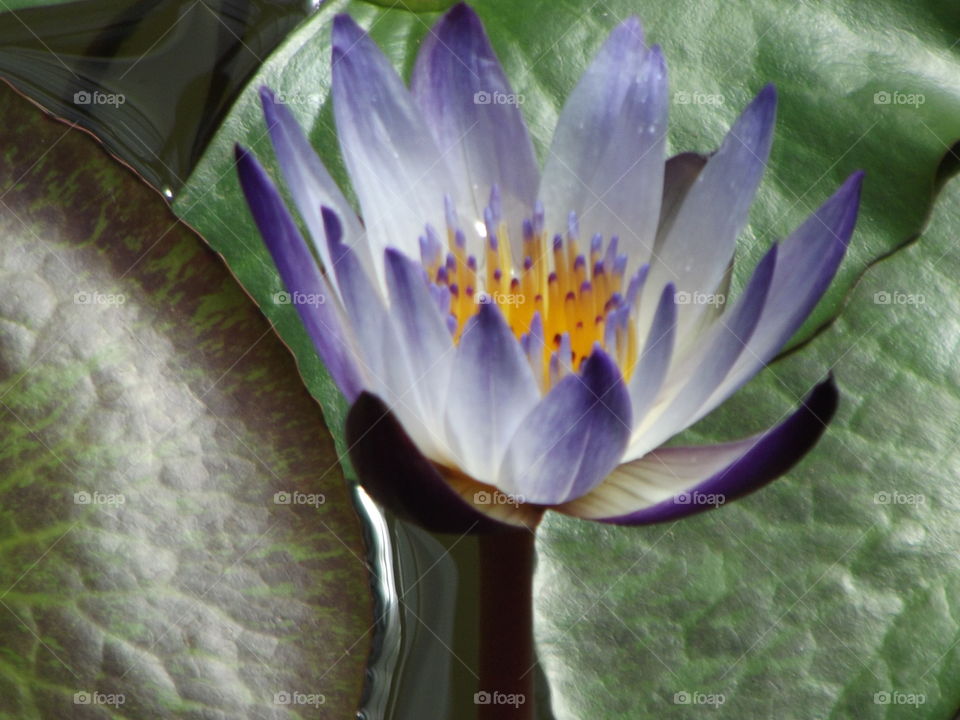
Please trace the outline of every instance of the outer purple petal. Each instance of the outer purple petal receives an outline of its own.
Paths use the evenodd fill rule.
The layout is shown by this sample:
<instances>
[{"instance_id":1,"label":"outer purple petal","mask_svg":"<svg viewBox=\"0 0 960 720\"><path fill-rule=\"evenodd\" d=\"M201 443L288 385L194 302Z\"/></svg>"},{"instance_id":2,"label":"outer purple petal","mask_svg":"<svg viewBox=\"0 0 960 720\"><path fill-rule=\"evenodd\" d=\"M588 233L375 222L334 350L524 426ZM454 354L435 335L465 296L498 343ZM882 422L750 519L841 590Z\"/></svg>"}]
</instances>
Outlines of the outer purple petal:
<instances>
[{"instance_id":1,"label":"outer purple petal","mask_svg":"<svg viewBox=\"0 0 960 720\"><path fill-rule=\"evenodd\" d=\"M638 425L639 432L632 440L625 459L641 457L690 424L700 415L699 410L722 382L743 352L763 312L773 276L778 250L775 244L758 265L746 289L733 307L714 322L709 332L687 356L673 364L663 388L667 393L674 387L680 387L661 413Z\"/></svg>"},{"instance_id":2,"label":"outer purple petal","mask_svg":"<svg viewBox=\"0 0 960 720\"><path fill-rule=\"evenodd\" d=\"M653 403L666 377L674 350L676 323L676 309L673 284L668 284L663 290L643 351L633 375L630 379L629 388L634 426L638 426Z\"/></svg>"},{"instance_id":3,"label":"outer purple petal","mask_svg":"<svg viewBox=\"0 0 960 720\"><path fill-rule=\"evenodd\" d=\"M439 149L449 164L455 182L459 183L457 212L466 232L474 232L474 222L482 222L492 186L498 184L507 222L515 226L531 212L536 196L539 177L538 165L518 102L491 46L479 17L466 4L459 4L446 13L428 33L421 47L413 73L411 87Z\"/></svg>"},{"instance_id":4,"label":"outer purple petal","mask_svg":"<svg viewBox=\"0 0 960 720\"><path fill-rule=\"evenodd\" d=\"M804 401L802 406L783 422L764 433L740 441L712 446L663 448L617 469L605 483L588 495L556 510L580 517L610 523L633 525L670 521L724 504L752 492L785 473L815 445L834 414L838 401L837 389L831 378L816 386Z\"/></svg>"},{"instance_id":5,"label":"outer purple petal","mask_svg":"<svg viewBox=\"0 0 960 720\"><path fill-rule=\"evenodd\" d=\"M265 119L281 171L295 203L309 230L314 247L328 272L332 271L331 260L324 234L321 206L328 206L335 210L343 223L347 242L357 248L367 268L373 268L372 258L364 238L364 231L355 213L330 175L305 136L301 128L286 105L278 102L270 89L262 86L260 93Z\"/></svg>"},{"instance_id":6,"label":"outer purple petal","mask_svg":"<svg viewBox=\"0 0 960 720\"><path fill-rule=\"evenodd\" d=\"M510 529L514 524L498 521L455 491L441 475L437 468L422 454L384 403L374 395L364 392L357 398L346 419L345 433L352 463L364 488L380 504L400 516L435 532L486 532ZM534 525L540 511L532 511Z\"/></svg>"},{"instance_id":7,"label":"outer purple petal","mask_svg":"<svg viewBox=\"0 0 960 720\"><path fill-rule=\"evenodd\" d=\"M747 222L749 209L762 176L769 155L775 118L776 94L773 86L767 86L756 97L732 127L719 150L711 156L687 193L670 229L652 262L645 300L653 301L649 291L655 287L657 291L667 282L675 282L678 292L714 292L732 258L737 237ZM703 312L703 306L689 305L680 312L682 327Z\"/></svg>"},{"instance_id":8,"label":"outer purple petal","mask_svg":"<svg viewBox=\"0 0 960 720\"><path fill-rule=\"evenodd\" d=\"M597 345L584 365L582 373L568 375L555 386L521 423L506 452L499 475L498 486L506 492L521 496L525 501L540 504L556 504L576 498L590 491L619 463L630 434L631 412L629 396L617 366Z\"/></svg>"},{"instance_id":9,"label":"outer purple petal","mask_svg":"<svg viewBox=\"0 0 960 720\"><path fill-rule=\"evenodd\" d=\"M585 232L619 236L621 245L630 259L628 275L649 258L653 248L661 199L664 168L664 147L668 111L666 66L659 48L645 49L639 21L632 17L616 28L578 84L564 106L546 162L540 195L552 224L564 223L568 212L575 211Z\"/></svg>"},{"instance_id":10,"label":"outer purple petal","mask_svg":"<svg viewBox=\"0 0 960 720\"><path fill-rule=\"evenodd\" d=\"M761 318L745 350L728 376L703 409L704 414L718 405L770 361L802 324L829 286L846 251L857 217L863 173L857 171L827 201L781 244L769 294Z\"/></svg>"},{"instance_id":11,"label":"outer purple petal","mask_svg":"<svg viewBox=\"0 0 960 720\"><path fill-rule=\"evenodd\" d=\"M337 275L348 323L353 332L359 352L358 362L362 365L369 382L367 388L387 401L407 431L422 450L435 460L449 456L434 428L439 426L432 422L427 400L428 390L421 378L423 371L417 348L403 341L399 328L390 315L377 286L371 281L353 250L341 242L341 231L336 214L328 208L323 208L322 212L329 249Z\"/></svg>"},{"instance_id":12,"label":"outer purple petal","mask_svg":"<svg viewBox=\"0 0 960 720\"><path fill-rule=\"evenodd\" d=\"M411 257L419 257L419 237L428 223L438 228L444 226L444 195L451 187L446 165L409 92L387 59L372 40L348 15L337 15L333 25L333 88L334 114L345 163L357 194L368 234L374 246L374 260L380 265L382 258L378 251L388 244L398 248Z\"/></svg>"},{"instance_id":13,"label":"outer purple petal","mask_svg":"<svg viewBox=\"0 0 960 720\"><path fill-rule=\"evenodd\" d=\"M296 302L297 311L316 349L339 389L349 401L353 401L364 387L363 373L356 367L349 334L344 328L336 309L337 299L329 290L314 259L285 206L276 188L252 154L237 145L236 154L241 185L252 214L292 299L311 298L312 302Z\"/></svg>"},{"instance_id":14,"label":"outer purple petal","mask_svg":"<svg viewBox=\"0 0 960 720\"><path fill-rule=\"evenodd\" d=\"M539 402L540 394L531 367L514 335L496 304L481 304L478 313L468 320L457 349L447 405L447 433L458 457L459 465L466 473L483 482L495 485L499 466L510 440L521 422Z\"/></svg>"}]
</instances>

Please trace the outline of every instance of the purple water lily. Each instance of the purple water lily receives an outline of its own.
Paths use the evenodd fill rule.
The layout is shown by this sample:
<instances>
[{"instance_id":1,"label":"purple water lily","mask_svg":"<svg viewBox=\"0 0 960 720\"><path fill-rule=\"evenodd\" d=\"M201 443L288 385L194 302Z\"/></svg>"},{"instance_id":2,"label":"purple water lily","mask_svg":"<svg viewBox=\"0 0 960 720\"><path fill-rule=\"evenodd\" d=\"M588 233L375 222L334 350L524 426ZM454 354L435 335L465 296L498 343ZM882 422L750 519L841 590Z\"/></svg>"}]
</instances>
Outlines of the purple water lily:
<instances>
[{"instance_id":1,"label":"purple water lily","mask_svg":"<svg viewBox=\"0 0 960 720\"><path fill-rule=\"evenodd\" d=\"M718 150L709 157L689 152L665 159L668 99L666 66L659 46L646 47L639 21L631 17L613 31L563 108L542 173L515 96L474 11L460 4L442 17L421 46L409 90L372 40L345 14L333 24L333 102L342 153L364 218L361 222L318 158L287 108L266 89L261 92L266 121L283 176L311 238L306 244L274 185L252 155L238 147L239 174L250 208L319 355L351 407L345 428L352 461L363 486L381 503L431 529L446 531L535 525L547 509L597 521L630 525L670 520L731 501L783 474L816 443L836 408L837 390L829 379L816 386L794 412L768 431L739 441L703 447L661 447L664 442L714 409L769 362L814 308L838 269L856 221L862 175L856 172L797 230L767 251L737 299L726 301L734 249L769 155L777 100L773 87L765 87L740 115ZM316 296L327 302L296 302Z\"/></svg>"}]
</instances>

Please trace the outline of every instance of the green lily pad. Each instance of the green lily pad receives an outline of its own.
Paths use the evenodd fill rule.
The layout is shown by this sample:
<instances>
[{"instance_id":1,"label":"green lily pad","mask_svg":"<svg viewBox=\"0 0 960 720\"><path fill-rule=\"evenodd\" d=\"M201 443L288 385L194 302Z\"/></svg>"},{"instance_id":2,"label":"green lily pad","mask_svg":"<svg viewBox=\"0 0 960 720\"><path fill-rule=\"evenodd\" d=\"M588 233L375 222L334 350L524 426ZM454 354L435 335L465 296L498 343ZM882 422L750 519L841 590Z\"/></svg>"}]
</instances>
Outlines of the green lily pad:
<instances>
[{"instance_id":1,"label":"green lily pad","mask_svg":"<svg viewBox=\"0 0 960 720\"><path fill-rule=\"evenodd\" d=\"M806 348L775 364L683 439L692 443L730 438L730 427L762 430L759 419L744 423L743 415L774 421L797 401L810 382L832 367L842 394L839 412L815 451L783 479L738 503L679 523L645 528L612 528L549 515L540 532L539 643L562 718L686 717L747 718L952 718L960 704L960 687L952 680L960 670L960 524L960 487L955 470L960 466L960 363L956 360L960 334L960 253L955 242L960 228L960 181L948 184L930 227L918 243L868 271L836 323ZM724 704L695 704L694 699L721 695Z\"/></svg>"},{"instance_id":2,"label":"green lily pad","mask_svg":"<svg viewBox=\"0 0 960 720\"><path fill-rule=\"evenodd\" d=\"M0 141L0 430L0 718L22 720L57 718L266 718L349 717L359 704L372 612L361 530L318 407L302 386L290 356L214 254L170 213L164 201L84 134L47 119L8 88L0 87Z\"/></svg>"}]
</instances>

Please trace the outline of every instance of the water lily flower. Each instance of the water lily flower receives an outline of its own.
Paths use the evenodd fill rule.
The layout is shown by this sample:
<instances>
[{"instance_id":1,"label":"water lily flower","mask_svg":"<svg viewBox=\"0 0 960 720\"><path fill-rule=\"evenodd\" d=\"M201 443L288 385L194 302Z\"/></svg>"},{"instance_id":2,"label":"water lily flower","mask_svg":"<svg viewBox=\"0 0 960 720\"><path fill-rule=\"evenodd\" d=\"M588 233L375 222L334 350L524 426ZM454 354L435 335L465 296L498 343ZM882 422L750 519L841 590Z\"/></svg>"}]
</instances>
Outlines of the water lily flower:
<instances>
[{"instance_id":1,"label":"water lily flower","mask_svg":"<svg viewBox=\"0 0 960 720\"><path fill-rule=\"evenodd\" d=\"M541 172L521 111L522 97L513 93L477 15L460 4L441 17L420 48L409 89L370 37L346 14L333 21L332 88L335 121L344 161L360 207L361 220L316 155L289 110L266 87L260 91L268 129L286 183L309 235L308 245L270 178L249 152L237 147L240 178L250 209L314 345L350 407L344 430L358 479L377 501L433 530L460 531L536 525L546 509L596 521L629 525L671 520L734 500L785 473L816 443L837 406L837 390L830 378L815 386L799 407L772 428L746 439L702 447L663 446L666 441L713 410L768 363L811 313L842 261L856 220L862 176L856 172L800 227L765 253L737 298L726 300L735 246L767 162L774 127L776 92L768 86L744 109L715 153L665 156L668 104L667 72L660 47L646 45L639 20L630 18L615 28L564 105ZM297 303L296 298L325 297L326 301Z\"/></svg>"}]
</instances>

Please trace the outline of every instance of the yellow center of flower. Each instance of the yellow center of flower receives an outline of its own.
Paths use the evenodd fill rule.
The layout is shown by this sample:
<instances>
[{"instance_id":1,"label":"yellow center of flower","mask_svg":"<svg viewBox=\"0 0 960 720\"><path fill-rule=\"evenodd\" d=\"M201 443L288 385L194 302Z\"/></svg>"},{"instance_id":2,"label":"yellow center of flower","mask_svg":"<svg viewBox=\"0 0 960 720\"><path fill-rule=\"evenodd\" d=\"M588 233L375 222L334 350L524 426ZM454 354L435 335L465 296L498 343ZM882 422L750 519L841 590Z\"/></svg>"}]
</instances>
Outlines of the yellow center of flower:
<instances>
[{"instance_id":1,"label":"yellow center of flower","mask_svg":"<svg viewBox=\"0 0 960 720\"><path fill-rule=\"evenodd\" d=\"M423 261L431 281L449 290L453 335L458 342L469 318L478 312L481 304L496 304L532 362L534 353L540 352L545 386L549 386L569 370L576 371L598 342L618 365L626 379L631 375L638 356L637 336L634 324L628 320L637 298L624 296L626 257L616 255L617 238L609 240L605 254L601 236L594 236L584 254L577 240L576 221L572 216L566 238L556 234L551 243L542 227L542 214L523 224L522 263L514 264L508 225L488 208L485 222L476 228L485 242L483 262L478 266L477 258L468 254L463 233L459 231L449 209L445 244L428 227L428 236L422 239ZM495 197L490 206L496 209Z\"/></svg>"}]
</instances>

